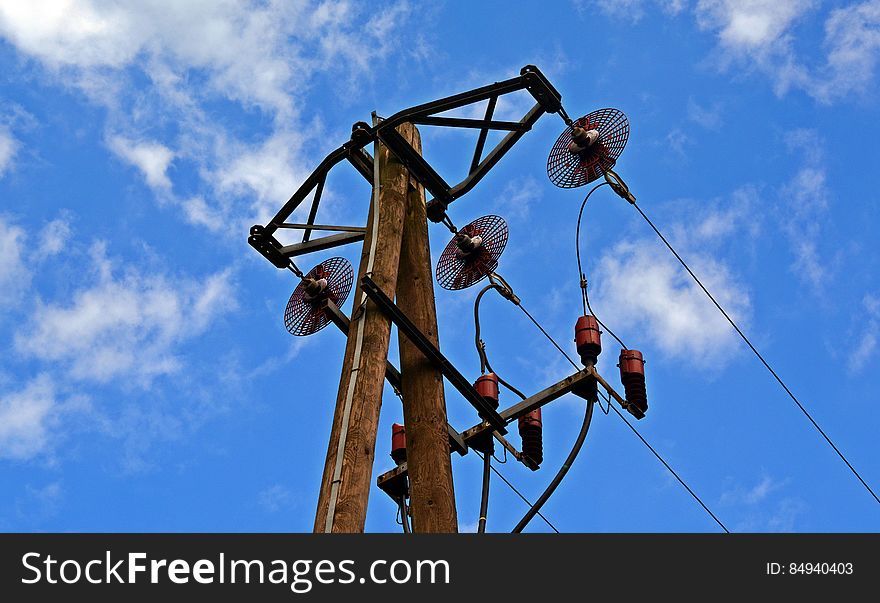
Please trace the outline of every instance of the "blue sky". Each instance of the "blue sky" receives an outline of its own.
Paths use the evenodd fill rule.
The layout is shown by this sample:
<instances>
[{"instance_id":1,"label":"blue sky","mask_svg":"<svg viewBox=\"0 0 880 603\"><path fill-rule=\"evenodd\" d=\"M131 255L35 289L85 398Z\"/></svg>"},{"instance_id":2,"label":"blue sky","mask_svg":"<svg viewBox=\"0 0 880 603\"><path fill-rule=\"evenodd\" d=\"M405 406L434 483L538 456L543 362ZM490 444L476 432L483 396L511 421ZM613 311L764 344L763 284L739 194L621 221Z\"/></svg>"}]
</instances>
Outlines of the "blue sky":
<instances>
[{"instance_id":1,"label":"blue sky","mask_svg":"<svg viewBox=\"0 0 880 603\"><path fill-rule=\"evenodd\" d=\"M351 123L517 74L522 65L535 63L553 80L573 118L609 105L627 112L633 132L617 168L651 215L872 486L880 484L876 440L880 417L874 367L880 357L880 287L876 235L880 122L876 68L880 52L880 2L624 0L540 3L231 1L0 0L0 530L105 531L310 531L345 341L333 328L295 340L283 329L282 311L295 282L289 272L277 271L246 245L247 228L274 213L324 155L347 139ZM598 316L646 357L650 411L637 427L733 531L877 531L880 510L627 204L602 188L589 203L582 250ZM546 115L483 182L451 208L456 224L493 212L507 218L512 236L498 269L556 338L570 344L580 305L574 253L574 224L585 189L557 190L545 177L546 156L563 123ZM596 413L584 451L544 512L563 531L717 531L717 527L616 416ZM486 299L482 330L494 367L520 388L533 393L567 374L565 362L519 312L501 299ZM537 475L512 462L500 469L530 497L537 497L566 454L581 421L582 401L566 397L545 410L545 466ZM437 290L442 348L466 376L480 373L469 312L476 292ZM364 223L370 189L343 165L330 178L318 222ZM473 143L468 136L423 129L424 154L453 182L464 175ZM453 461L461 530L475 529L481 464L474 453ZM525 509L515 495L494 479L488 529L508 531ZM386 391L374 473L389 469L390 424L402 418L398 400ZM375 490L368 509L367 530L396 531L392 502ZM449 420L461 430L475 422L471 407L449 390ZM616 383L616 349L607 335L599 368ZM435 257L448 240L445 228L430 227ZM507 117L528 106L521 97L498 108ZM303 258L304 269L335 253ZM360 252L355 246L340 251L351 260Z\"/></svg>"}]
</instances>

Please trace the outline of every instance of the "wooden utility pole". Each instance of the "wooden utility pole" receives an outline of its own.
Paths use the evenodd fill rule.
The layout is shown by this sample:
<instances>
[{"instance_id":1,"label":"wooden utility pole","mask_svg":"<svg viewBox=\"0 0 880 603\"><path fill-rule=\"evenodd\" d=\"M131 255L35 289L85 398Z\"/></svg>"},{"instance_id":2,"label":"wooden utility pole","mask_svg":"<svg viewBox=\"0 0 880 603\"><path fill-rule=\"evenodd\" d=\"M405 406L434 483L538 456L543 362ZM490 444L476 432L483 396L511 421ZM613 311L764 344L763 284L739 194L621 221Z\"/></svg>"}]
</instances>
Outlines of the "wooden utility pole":
<instances>
[{"instance_id":1,"label":"wooden utility pole","mask_svg":"<svg viewBox=\"0 0 880 603\"><path fill-rule=\"evenodd\" d=\"M363 532L370 489L377 431L390 335L390 320L369 300L365 300L358 285L355 290L354 303L327 455L321 485L314 528L315 532ZM373 280L393 299L396 291L403 225L410 179L409 172L383 145L379 145L379 193L372 198L357 281L369 272ZM398 127L398 132L411 144L417 135L414 125L407 123Z\"/></svg>"},{"instance_id":2,"label":"wooden utility pole","mask_svg":"<svg viewBox=\"0 0 880 603\"><path fill-rule=\"evenodd\" d=\"M407 464L410 487L413 531L422 533L457 532L457 521L442 375L402 332L399 337L401 384L406 432ZM438 332L429 243L424 189L415 179L410 178L400 254L397 306L429 340L439 348ZM411 144L421 154L420 136L416 130Z\"/></svg>"}]
</instances>

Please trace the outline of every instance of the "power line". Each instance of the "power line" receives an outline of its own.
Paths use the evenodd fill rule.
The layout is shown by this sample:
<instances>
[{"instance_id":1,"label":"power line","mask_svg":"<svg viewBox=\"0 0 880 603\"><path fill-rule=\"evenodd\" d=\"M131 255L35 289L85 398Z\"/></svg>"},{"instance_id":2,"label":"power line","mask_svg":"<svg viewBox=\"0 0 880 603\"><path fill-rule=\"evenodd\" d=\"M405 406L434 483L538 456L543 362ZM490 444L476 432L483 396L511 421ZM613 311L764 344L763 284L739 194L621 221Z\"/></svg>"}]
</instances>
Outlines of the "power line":
<instances>
[{"instance_id":1,"label":"power line","mask_svg":"<svg viewBox=\"0 0 880 603\"><path fill-rule=\"evenodd\" d=\"M877 495L806 409L742 331L681 257L664 236L642 210L634 201L630 202L690 275L756 356L784 390L819 433L837 454L879 505L880 499Z\"/></svg>"},{"instance_id":2,"label":"power line","mask_svg":"<svg viewBox=\"0 0 880 603\"><path fill-rule=\"evenodd\" d=\"M533 504L515 487L504 476L494 465L490 465L491 470L515 493L528 505L532 508ZM552 529L558 534L560 531L541 513L537 511L537 515ZM480 458L484 457L479 451L475 451Z\"/></svg>"},{"instance_id":3,"label":"power line","mask_svg":"<svg viewBox=\"0 0 880 603\"><path fill-rule=\"evenodd\" d=\"M577 365L559 345L528 311L524 307L521 303L517 304L517 305L531 321L545 336L553 345L572 365L576 370L580 371L581 367Z\"/></svg>"},{"instance_id":4,"label":"power line","mask_svg":"<svg viewBox=\"0 0 880 603\"><path fill-rule=\"evenodd\" d=\"M635 428L617 408L609 403L609 405L615 412L627 425L630 429L654 455L690 494L711 517L726 533L730 533L726 527L691 488L682 479L639 432Z\"/></svg>"}]
</instances>

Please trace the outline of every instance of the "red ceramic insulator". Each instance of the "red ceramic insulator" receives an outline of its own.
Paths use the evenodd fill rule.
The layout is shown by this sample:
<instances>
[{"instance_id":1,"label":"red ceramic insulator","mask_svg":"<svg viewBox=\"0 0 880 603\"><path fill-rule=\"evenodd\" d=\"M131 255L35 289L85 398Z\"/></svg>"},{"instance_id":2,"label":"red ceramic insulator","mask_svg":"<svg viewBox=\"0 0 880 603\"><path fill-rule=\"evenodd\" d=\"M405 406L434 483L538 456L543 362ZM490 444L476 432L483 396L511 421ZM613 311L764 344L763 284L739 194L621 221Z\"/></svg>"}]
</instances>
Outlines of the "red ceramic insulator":
<instances>
[{"instance_id":1,"label":"red ceramic insulator","mask_svg":"<svg viewBox=\"0 0 880 603\"><path fill-rule=\"evenodd\" d=\"M622 349L620 353L618 368L620 369L621 381L624 387L626 400L635 406L643 413L648 409L645 379L644 365L645 363L641 352L637 350L632 350Z\"/></svg>"},{"instance_id":2,"label":"red ceramic insulator","mask_svg":"<svg viewBox=\"0 0 880 603\"><path fill-rule=\"evenodd\" d=\"M499 407L499 387L497 374L491 373L486 373L478 378L474 383L474 387L478 394L496 409Z\"/></svg>"},{"instance_id":3,"label":"red ceramic insulator","mask_svg":"<svg viewBox=\"0 0 880 603\"><path fill-rule=\"evenodd\" d=\"M541 409L539 408L518 419L518 427L522 442L522 453L530 458L539 466L543 460L542 426Z\"/></svg>"},{"instance_id":4,"label":"red ceramic insulator","mask_svg":"<svg viewBox=\"0 0 880 603\"><path fill-rule=\"evenodd\" d=\"M599 327L598 323L595 317L591 315L585 315L578 318L575 328L575 340L578 352L581 358L583 364L595 364L601 351L601 341Z\"/></svg>"},{"instance_id":5,"label":"red ceramic insulator","mask_svg":"<svg viewBox=\"0 0 880 603\"><path fill-rule=\"evenodd\" d=\"M407 456L406 449L406 439L405 426L400 424L394 423L392 426L392 437L391 456L395 463L399 465L406 461Z\"/></svg>"}]
</instances>

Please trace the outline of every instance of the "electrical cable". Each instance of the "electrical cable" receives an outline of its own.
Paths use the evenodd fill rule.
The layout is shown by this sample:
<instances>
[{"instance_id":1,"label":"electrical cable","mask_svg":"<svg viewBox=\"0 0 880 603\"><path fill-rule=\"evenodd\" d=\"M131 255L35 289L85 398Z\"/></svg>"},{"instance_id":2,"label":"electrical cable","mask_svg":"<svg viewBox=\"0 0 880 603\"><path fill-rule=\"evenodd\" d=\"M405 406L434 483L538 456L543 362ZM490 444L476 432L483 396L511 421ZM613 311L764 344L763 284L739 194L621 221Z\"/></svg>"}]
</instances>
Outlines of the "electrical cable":
<instances>
[{"instance_id":1,"label":"electrical cable","mask_svg":"<svg viewBox=\"0 0 880 603\"><path fill-rule=\"evenodd\" d=\"M594 400L587 400L587 406L583 423L577 438L571 450L556 475L535 503L530 508L523 517L513 529L511 533L520 533L534 516L552 495L567 473L580 451L587 435L590 426L593 410Z\"/></svg>"},{"instance_id":2,"label":"electrical cable","mask_svg":"<svg viewBox=\"0 0 880 603\"><path fill-rule=\"evenodd\" d=\"M676 251L669 242L638 205L634 201L630 202L699 286L764 366L776 380L814 427L841 459L879 505L880 503L878 496L820 426L751 342L734 321Z\"/></svg>"},{"instance_id":3,"label":"electrical cable","mask_svg":"<svg viewBox=\"0 0 880 603\"><path fill-rule=\"evenodd\" d=\"M483 457L483 465L482 488L480 510L478 524L478 533L485 533L487 520L489 496L489 491L491 471L490 472L492 455L488 450ZM492 446L490 439L489 446Z\"/></svg>"},{"instance_id":4,"label":"electrical cable","mask_svg":"<svg viewBox=\"0 0 880 603\"><path fill-rule=\"evenodd\" d=\"M600 326L608 332L624 349L628 349L621 339L608 327L600 320L591 307L587 289L588 284L584 271L583 273L580 251L580 230L584 209L590 197L597 189L610 183L606 181L596 185L589 191L581 205L578 215L576 230L576 253L578 268L579 281L582 293L582 299L584 314L588 313L594 316Z\"/></svg>"},{"instance_id":5,"label":"electrical cable","mask_svg":"<svg viewBox=\"0 0 880 603\"><path fill-rule=\"evenodd\" d=\"M493 281L481 289L475 299L474 306L475 340L475 344L480 360L481 374L485 374L486 369L495 374L496 380L523 399L527 399L525 395L498 375L491 366L486 353L485 344L481 338L481 328L479 310L483 296L491 289L497 290L502 297L507 297L507 293L510 292L509 285L507 289ZM494 455L494 447L490 438L487 445L489 447L483 457L483 466L480 510L478 524L478 533L485 533L488 511L491 469L491 460ZM505 447L505 461L507 451Z\"/></svg>"},{"instance_id":6,"label":"electrical cable","mask_svg":"<svg viewBox=\"0 0 880 603\"><path fill-rule=\"evenodd\" d=\"M580 371L582 368L578 366L549 334L527 310L521 303L517 305L531 321L545 336L562 355L566 357L576 370Z\"/></svg>"},{"instance_id":7,"label":"electrical cable","mask_svg":"<svg viewBox=\"0 0 880 603\"><path fill-rule=\"evenodd\" d=\"M507 298L505 291L510 292L509 286L506 290L500 285L495 283L491 283L482 288L475 299L474 310L475 332L475 345L479 356L481 365L481 374L485 374L487 369L491 372L495 374L500 384L504 385L508 389L523 399L528 398L521 391L503 379L490 365L485 349L485 344L480 337L481 333L481 326L479 314L480 304L483 296L488 290L493 289L497 290L501 296Z\"/></svg>"},{"instance_id":8,"label":"electrical cable","mask_svg":"<svg viewBox=\"0 0 880 603\"><path fill-rule=\"evenodd\" d=\"M610 412L612 402L609 395L601 390L598 390L601 397L604 397L608 406L605 408L602 407L601 401L597 400L597 404L604 415L608 415Z\"/></svg>"},{"instance_id":9,"label":"electrical cable","mask_svg":"<svg viewBox=\"0 0 880 603\"><path fill-rule=\"evenodd\" d=\"M483 295L491 289L497 289L500 287L492 282L481 289L475 298L474 307L475 339L475 344L480 361L480 368L481 374L485 374L487 362L485 351L485 345L481 338L481 327L479 313L479 308Z\"/></svg>"},{"instance_id":10,"label":"electrical cable","mask_svg":"<svg viewBox=\"0 0 880 603\"><path fill-rule=\"evenodd\" d=\"M399 507L398 512L401 518L401 524L403 528L403 533L411 533L411 529L409 524L407 508L405 496L401 495L398 499L398 503Z\"/></svg>"},{"instance_id":11,"label":"electrical cable","mask_svg":"<svg viewBox=\"0 0 880 603\"><path fill-rule=\"evenodd\" d=\"M532 503L509 481L505 477L498 469L491 465L491 470L522 500L531 507ZM558 534L560 532L541 512L536 512L537 516L541 518L546 524ZM475 451L481 459L483 455L479 451Z\"/></svg>"},{"instance_id":12,"label":"electrical cable","mask_svg":"<svg viewBox=\"0 0 880 603\"><path fill-rule=\"evenodd\" d=\"M495 373L496 376L500 384L504 386L509 390L520 397L523 400L527 399L526 395L518 389L503 379L490 365L487 359L487 367L489 371Z\"/></svg>"}]
</instances>

